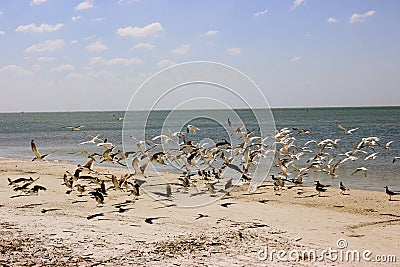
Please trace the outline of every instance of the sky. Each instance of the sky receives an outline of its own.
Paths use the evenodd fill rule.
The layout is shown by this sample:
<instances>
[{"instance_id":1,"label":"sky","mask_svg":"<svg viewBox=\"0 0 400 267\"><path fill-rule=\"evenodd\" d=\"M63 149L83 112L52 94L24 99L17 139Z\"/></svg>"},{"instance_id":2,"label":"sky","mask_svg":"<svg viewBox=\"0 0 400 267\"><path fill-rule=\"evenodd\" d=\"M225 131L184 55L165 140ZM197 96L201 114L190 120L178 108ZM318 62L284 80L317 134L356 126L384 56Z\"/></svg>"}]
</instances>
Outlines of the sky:
<instances>
[{"instance_id":1,"label":"sky","mask_svg":"<svg viewBox=\"0 0 400 267\"><path fill-rule=\"evenodd\" d=\"M190 1L176 0L75 0L2 0L0 5L0 85L1 99L0 112L44 111L119 110L125 110L134 94L141 84L158 72L173 65L193 61L210 61L228 65L247 75L261 90L271 107L375 106L400 105L400 1L364 0L273 0L269 1L219 0ZM159 92L150 88L143 97L143 101L152 101ZM256 93L243 96L250 99L259 97Z\"/></svg>"}]
</instances>

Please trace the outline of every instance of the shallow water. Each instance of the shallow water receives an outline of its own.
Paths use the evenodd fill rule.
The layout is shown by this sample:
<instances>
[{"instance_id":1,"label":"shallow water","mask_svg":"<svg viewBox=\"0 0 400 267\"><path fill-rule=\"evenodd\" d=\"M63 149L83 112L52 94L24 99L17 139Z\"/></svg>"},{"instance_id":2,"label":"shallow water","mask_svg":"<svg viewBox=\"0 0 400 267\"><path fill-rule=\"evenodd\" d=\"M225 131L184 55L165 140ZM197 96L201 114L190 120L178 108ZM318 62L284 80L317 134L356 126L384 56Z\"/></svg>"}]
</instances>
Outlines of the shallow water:
<instances>
[{"instance_id":1,"label":"shallow water","mask_svg":"<svg viewBox=\"0 0 400 267\"><path fill-rule=\"evenodd\" d=\"M384 184L400 190L400 160L392 164L393 156L400 156L400 107L355 107L353 108L316 108L276 109L272 110L277 130L286 127L292 127L311 130L310 134L297 136L298 142L302 144L311 139L319 140L329 138L333 139L343 137L343 131L336 126L335 122L339 122L346 128L359 128L356 132L343 138L341 144L344 149L351 150L351 142L358 143L362 137L373 136L378 136L383 144L393 139L390 150L379 150L378 157L374 160L368 161L360 160L352 164L345 164L338 172L339 177L333 179L327 175L319 172L311 172L308 177L304 178L306 184L312 184L315 179L336 185L340 179L349 187L382 191ZM99 135L111 142L118 148L122 148L122 133L123 121L116 119L124 116L124 111L115 112L86 112L0 113L0 156L7 157L33 158L29 140L34 139L37 146L42 154L57 151L48 159L54 159L75 163L85 163L86 159L81 150L101 153L103 149L92 144L80 145L78 143L92 139L84 134ZM208 110L198 111L191 110L176 112L171 121L181 122L179 116L196 118L191 121L186 121L184 125L172 125L177 129L184 129L188 122L200 128L196 136L192 136L195 141L220 141L224 138L229 140L229 135L225 129L228 125L225 120L222 125L211 119L219 112L218 117L224 116L224 111ZM162 126L170 111L153 111L147 120L146 127L146 138L150 138L161 133ZM246 126L246 130L254 130L258 134L260 128L257 124L253 113L249 110L235 110ZM141 132L135 127L140 119L143 125L146 120L146 112L135 112L135 121L124 121L132 135L140 138ZM360 166L368 167L369 171L367 178L360 174L350 176L351 171ZM85 125L80 131L72 131L63 127ZM175 171L170 166L164 170ZM279 171L273 168L271 174ZM259 123L271 123L267 120Z\"/></svg>"}]
</instances>

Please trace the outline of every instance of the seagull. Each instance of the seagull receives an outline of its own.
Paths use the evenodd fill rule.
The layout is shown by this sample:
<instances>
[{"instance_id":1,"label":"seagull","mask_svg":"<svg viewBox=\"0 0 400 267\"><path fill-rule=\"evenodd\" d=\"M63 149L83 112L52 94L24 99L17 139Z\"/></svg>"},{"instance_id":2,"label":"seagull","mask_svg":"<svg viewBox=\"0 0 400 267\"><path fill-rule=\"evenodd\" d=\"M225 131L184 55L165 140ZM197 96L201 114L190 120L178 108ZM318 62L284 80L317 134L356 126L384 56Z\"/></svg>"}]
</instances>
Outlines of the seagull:
<instances>
[{"instance_id":1,"label":"seagull","mask_svg":"<svg viewBox=\"0 0 400 267\"><path fill-rule=\"evenodd\" d=\"M159 135L154 137L150 140L154 141L158 139L161 139L165 146L166 145L167 145L170 140L172 140L169 136L165 135Z\"/></svg>"},{"instance_id":2,"label":"seagull","mask_svg":"<svg viewBox=\"0 0 400 267\"><path fill-rule=\"evenodd\" d=\"M35 144L33 138L31 141L31 148L34 154L35 154L35 158L32 159L32 161L37 160L45 160L45 158L52 154L56 153L54 152L47 154L42 155L39 153L37 148Z\"/></svg>"},{"instance_id":3,"label":"seagull","mask_svg":"<svg viewBox=\"0 0 400 267\"><path fill-rule=\"evenodd\" d=\"M111 149L109 148L114 147L112 143L108 142L106 138L103 142L97 143L97 146L102 146L106 148L107 149Z\"/></svg>"},{"instance_id":4,"label":"seagull","mask_svg":"<svg viewBox=\"0 0 400 267\"><path fill-rule=\"evenodd\" d=\"M342 192L339 194L344 194L346 190L350 190L346 188L340 180L340 182L339 187L341 191Z\"/></svg>"},{"instance_id":5,"label":"seagull","mask_svg":"<svg viewBox=\"0 0 400 267\"><path fill-rule=\"evenodd\" d=\"M386 194L390 195L389 196L389 200L391 201L391 197L394 195L400 195L400 192L394 192L389 190L387 185L386 187L385 185L385 190Z\"/></svg>"},{"instance_id":6,"label":"seagull","mask_svg":"<svg viewBox=\"0 0 400 267\"><path fill-rule=\"evenodd\" d=\"M345 135L347 135L351 134L357 130L359 129L357 128L351 129L349 130L345 128L340 124L337 122L336 123L336 124L340 129L344 131Z\"/></svg>"},{"instance_id":7,"label":"seagull","mask_svg":"<svg viewBox=\"0 0 400 267\"><path fill-rule=\"evenodd\" d=\"M392 162L395 163L396 160L400 160L400 157L394 157Z\"/></svg>"},{"instance_id":8,"label":"seagull","mask_svg":"<svg viewBox=\"0 0 400 267\"><path fill-rule=\"evenodd\" d=\"M186 131L187 129L187 133L189 133L189 131L192 131L195 136L198 130L201 130L195 126L189 124L189 126L188 124Z\"/></svg>"},{"instance_id":9,"label":"seagull","mask_svg":"<svg viewBox=\"0 0 400 267\"><path fill-rule=\"evenodd\" d=\"M394 141L390 141L386 143L383 147L385 150L390 150L390 146L393 142Z\"/></svg>"},{"instance_id":10,"label":"seagull","mask_svg":"<svg viewBox=\"0 0 400 267\"><path fill-rule=\"evenodd\" d=\"M360 167L358 168L353 172L350 174L353 175L360 171L363 171L364 175L364 177L367 177L367 173L368 169L364 167Z\"/></svg>"},{"instance_id":11,"label":"seagull","mask_svg":"<svg viewBox=\"0 0 400 267\"><path fill-rule=\"evenodd\" d=\"M92 136L94 137L90 140L79 143L79 145L88 144L95 144L97 140L98 141L103 142L103 140L98 138L100 135L95 135L97 136Z\"/></svg>"},{"instance_id":12,"label":"seagull","mask_svg":"<svg viewBox=\"0 0 400 267\"><path fill-rule=\"evenodd\" d=\"M364 158L364 160L372 159L376 159L378 152L374 152L376 153L373 153Z\"/></svg>"},{"instance_id":13,"label":"seagull","mask_svg":"<svg viewBox=\"0 0 400 267\"><path fill-rule=\"evenodd\" d=\"M77 126L66 126L63 128L67 128L72 130L73 131L78 131L82 128L86 127L87 126L79 125Z\"/></svg>"},{"instance_id":14,"label":"seagull","mask_svg":"<svg viewBox=\"0 0 400 267\"><path fill-rule=\"evenodd\" d=\"M123 117L119 117L114 114L113 113L113 117L119 121L123 121L124 118Z\"/></svg>"}]
</instances>

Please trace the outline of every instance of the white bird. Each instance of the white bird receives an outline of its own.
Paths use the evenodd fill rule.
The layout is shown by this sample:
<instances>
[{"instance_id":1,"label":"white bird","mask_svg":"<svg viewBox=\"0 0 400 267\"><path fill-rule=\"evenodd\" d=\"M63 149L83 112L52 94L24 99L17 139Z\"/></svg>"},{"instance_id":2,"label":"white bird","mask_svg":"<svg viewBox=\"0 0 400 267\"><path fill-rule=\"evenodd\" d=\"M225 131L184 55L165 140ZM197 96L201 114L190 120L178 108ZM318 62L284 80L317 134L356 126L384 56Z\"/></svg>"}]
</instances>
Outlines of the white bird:
<instances>
[{"instance_id":1,"label":"white bird","mask_svg":"<svg viewBox=\"0 0 400 267\"><path fill-rule=\"evenodd\" d=\"M336 121L336 125L342 130L343 130L346 135L351 134L357 130L358 130L358 128L354 128L349 130L345 128L340 124L337 122Z\"/></svg>"},{"instance_id":2,"label":"white bird","mask_svg":"<svg viewBox=\"0 0 400 267\"><path fill-rule=\"evenodd\" d=\"M395 163L396 160L400 160L400 157L394 157L392 162Z\"/></svg>"},{"instance_id":3,"label":"white bird","mask_svg":"<svg viewBox=\"0 0 400 267\"><path fill-rule=\"evenodd\" d=\"M97 146L102 146L106 148L107 149L111 149L109 148L114 147L112 143L108 142L106 138L103 142L97 143Z\"/></svg>"},{"instance_id":4,"label":"white bird","mask_svg":"<svg viewBox=\"0 0 400 267\"><path fill-rule=\"evenodd\" d=\"M77 126L66 126L63 128L67 128L72 130L73 131L78 131L82 128L86 127L87 126L79 125Z\"/></svg>"},{"instance_id":5,"label":"white bird","mask_svg":"<svg viewBox=\"0 0 400 267\"><path fill-rule=\"evenodd\" d=\"M374 152L376 153L373 153L364 158L364 160L372 159L376 159L378 152Z\"/></svg>"},{"instance_id":6,"label":"white bird","mask_svg":"<svg viewBox=\"0 0 400 267\"><path fill-rule=\"evenodd\" d=\"M390 149L390 145L394 142L392 141L390 141L386 143L383 147L385 150L389 150Z\"/></svg>"},{"instance_id":7,"label":"white bird","mask_svg":"<svg viewBox=\"0 0 400 267\"><path fill-rule=\"evenodd\" d=\"M187 127L187 133L189 133L189 131L192 131L193 134L196 135L197 131L200 130L200 129L193 125L190 125L190 123Z\"/></svg>"},{"instance_id":8,"label":"white bird","mask_svg":"<svg viewBox=\"0 0 400 267\"><path fill-rule=\"evenodd\" d=\"M79 145L88 144L95 144L97 140L98 141L103 142L103 140L98 138L100 135L95 135L97 136L92 136L94 137L90 140L79 143Z\"/></svg>"},{"instance_id":9,"label":"white bird","mask_svg":"<svg viewBox=\"0 0 400 267\"><path fill-rule=\"evenodd\" d=\"M167 145L170 140L172 140L169 136L165 135L158 135L151 139L153 141L158 140L156 139L161 139L165 146L166 145Z\"/></svg>"}]
</instances>

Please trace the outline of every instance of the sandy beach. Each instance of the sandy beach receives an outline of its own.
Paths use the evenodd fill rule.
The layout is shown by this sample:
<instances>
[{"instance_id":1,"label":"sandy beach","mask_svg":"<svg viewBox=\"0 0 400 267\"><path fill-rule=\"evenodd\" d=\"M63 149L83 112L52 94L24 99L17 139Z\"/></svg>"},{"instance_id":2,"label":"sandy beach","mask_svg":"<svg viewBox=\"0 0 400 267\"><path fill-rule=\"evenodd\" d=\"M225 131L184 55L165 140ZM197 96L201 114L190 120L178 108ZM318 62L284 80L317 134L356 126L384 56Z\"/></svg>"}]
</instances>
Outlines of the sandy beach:
<instances>
[{"instance_id":1,"label":"sandy beach","mask_svg":"<svg viewBox=\"0 0 400 267\"><path fill-rule=\"evenodd\" d=\"M81 197L76 190L67 195L62 175L68 170L72 172L77 166L66 164L18 159L0 158L0 216L1 230L0 245L1 253L0 262L2 266L30 266L53 265L76 266L218 266L310 266L316 264L320 266L359 266L369 264L376 266L378 260L394 261L394 256L399 260L400 196L394 196L391 202L385 192L351 190L341 195L334 179L330 188L319 197L313 187L303 187L302 194L295 188L274 191L272 184L267 182L253 194L248 194L246 186L234 187L230 194L211 204L195 208L183 208L167 206L143 193L137 198L125 192L110 190L102 206L85 192ZM317 258L322 250L338 249L339 238L348 245L338 250L344 252L350 250L371 251L367 259L361 258L360 262L342 259L334 261L326 257L322 259L302 257L300 252L307 250L317 251ZM12 180L21 177L41 178L35 183L48 189L37 194L21 194L8 185L7 177ZM274 250L292 251L291 258L287 255L279 260L276 254L265 260L265 250L269 253ZM128 171L123 168L97 167L97 169L120 176ZM385 262L385 266L396 266L395 262ZM173 180L175 174L169 174Z\"/></svg>"}]
</instances>

